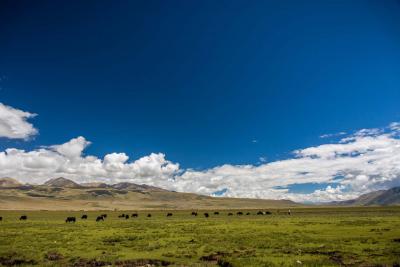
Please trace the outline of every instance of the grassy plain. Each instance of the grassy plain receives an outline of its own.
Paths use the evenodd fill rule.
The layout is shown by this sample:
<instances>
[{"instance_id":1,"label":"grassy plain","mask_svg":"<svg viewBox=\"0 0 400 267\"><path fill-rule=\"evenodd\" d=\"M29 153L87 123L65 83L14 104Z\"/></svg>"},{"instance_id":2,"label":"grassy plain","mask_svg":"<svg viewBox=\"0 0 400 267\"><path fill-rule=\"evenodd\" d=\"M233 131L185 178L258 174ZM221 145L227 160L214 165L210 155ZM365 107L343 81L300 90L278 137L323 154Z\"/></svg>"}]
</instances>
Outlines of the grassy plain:
<instances>
[{"instance_id":1,"label":"grassy plain","mask_svg":"<svg viewBox=\"0 0 400 267\"><path fill-rule=\"evenodd\" d=\"M290 216L283 211L271 209L272 215L256 215L257 210L242 210L245 214L251 211L251 215L236 216L236 211L220 210L220 215L214 215L212 211L200 211L197 217L190 216L191 211L139 211L139 218L122 219L117 216L122 213L132 214L132 211L105 212L97 211L82 212L74 211L0 211L0 215L4 219L0 223L0 265L79 266L104 266L108 265L129 266L151 266L155 265L188 266L376 266L399 266L400 262L400 207L363 207L339 208L294 208ZM95 222L96 215L107 212L108 216L104 222ZM77 223L65 223L66 216L78 216ZM18 221L21 214L29 216L27 221ZM81 214L87 214L89 218L85 221L80 219ZM204 212L210 212L210 218L203 217ZM167 212L173 212L173 217L165 217ZM227 216L227 212L234 212L234 216ZM151 219L146 217L147 213L152 213Z\"/></svg>"}]
</instances>

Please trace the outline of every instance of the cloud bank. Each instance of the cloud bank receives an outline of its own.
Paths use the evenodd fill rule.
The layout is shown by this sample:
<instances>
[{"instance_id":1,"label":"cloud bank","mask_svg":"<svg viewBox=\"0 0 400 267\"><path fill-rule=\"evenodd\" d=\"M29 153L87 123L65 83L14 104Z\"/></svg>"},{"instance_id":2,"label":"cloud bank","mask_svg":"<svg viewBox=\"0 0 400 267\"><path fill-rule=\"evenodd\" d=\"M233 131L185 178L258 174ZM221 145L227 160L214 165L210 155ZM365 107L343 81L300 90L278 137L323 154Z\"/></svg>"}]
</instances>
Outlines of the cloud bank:
<instances>
[{"instance_id":1,"label":"cloud bank","mask_svg":"<svg viewBox=\"0 0 400 267\"><path fill-rule=\"evenodd\" d=\"M400 185L400 123L393 123L384 129L363 129L341 139L336 142L294 151L292 158L258 165L224 165L202 171L182 170L178 164L167 160L164 154L157 152L130 162L126 153L110 153L101 158L89 155L84 157L83 152L90 143L83 137L77 137L63 144L46 147L31 151L10 148L0 153L0 177L14 177L29 183L41 183L50 178L61 176L72 179L77 182L85 182L100 181L110 183L124 182L143 183L176 191L197 193L207 195L221 195L231 197L265 198L276 199L291 199L297 201L322 201L347 200L368 192ZM318 189L307 193L292 192L291 186L304 184L322 185Z\"/></svg>"},{"instance_id":2,"label":"cloud bank","mask_svg":"<svg viewBox=\"0 0 400 267\"><path fill-rule=\"evenodd\" d=\"M26 139L37 134L38 130L34 128L32 124L27 121L28 119L36 116L36 114L31 113L20 110L0 103L0 137L3 137L11 139Z\"/></svg>"},{"instance_id":3,"label":"cloud bank","mask_svg":"<svg viewBox=\"0 0 400 267\"><path fill-rule=\"evenodd\" d=\"M384 128L362 129L349 135L343 133L325 136L341 138L335 142L293 151L293 158L269 162L264 158L260 159L260 165L233 165L227 164L200 171L180 168L179 164L169 161L163 153L154 153L132 161L125 153L110 153L101 158L91 155L84 155L84 150L92 143L81 136L72 139L65 143L41 148L30 151L12 148L0 152L0 177L13 177L28 183L42 183L48 179L60 176L71 179L79 183L96 181L108 183L129 182L151 185L177 191L219 196L276 199L290 199L296 201L307 201L318 202L347 200L371 191L400 186L400 123L395 122ZM37 130L26 120L36 115L0 104L0 137L16 139L25 139L37 134ZM309 192L301 192L295 188L307 188Z\"/></svg>"}]
</instances>

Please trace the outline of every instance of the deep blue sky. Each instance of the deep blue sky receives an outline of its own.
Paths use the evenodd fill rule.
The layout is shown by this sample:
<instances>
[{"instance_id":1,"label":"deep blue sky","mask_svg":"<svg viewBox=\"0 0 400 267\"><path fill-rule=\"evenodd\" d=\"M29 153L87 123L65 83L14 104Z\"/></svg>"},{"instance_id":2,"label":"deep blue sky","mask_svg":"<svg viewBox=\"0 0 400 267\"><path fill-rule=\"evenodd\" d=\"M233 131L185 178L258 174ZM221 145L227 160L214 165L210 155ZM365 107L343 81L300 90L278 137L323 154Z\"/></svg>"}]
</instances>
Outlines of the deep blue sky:
<instances>
[{"instance_id":1,"label":"deep blue sky","mask_svg":"<svg viewBox=\"0 0 400 267\"><path fill-rule=\"evenodd\" d=\"M169 160L180 163L184 168L205 168L225 163L240 164L248 163L256 164L261 156L271 160L287 157L292 150L327 142L318 138L322 134L384 126L400 118L400 1L363 1L212 1L0 1L0 103L39 114L32 121L41 133L32 141L0 140L0 148L13 147L30 149L45 145L59 144L80 135L93 142L86 153L100 156L112 152L124 152L135 158L154 152L164 152Z\"/></svg>"}]
</instances>

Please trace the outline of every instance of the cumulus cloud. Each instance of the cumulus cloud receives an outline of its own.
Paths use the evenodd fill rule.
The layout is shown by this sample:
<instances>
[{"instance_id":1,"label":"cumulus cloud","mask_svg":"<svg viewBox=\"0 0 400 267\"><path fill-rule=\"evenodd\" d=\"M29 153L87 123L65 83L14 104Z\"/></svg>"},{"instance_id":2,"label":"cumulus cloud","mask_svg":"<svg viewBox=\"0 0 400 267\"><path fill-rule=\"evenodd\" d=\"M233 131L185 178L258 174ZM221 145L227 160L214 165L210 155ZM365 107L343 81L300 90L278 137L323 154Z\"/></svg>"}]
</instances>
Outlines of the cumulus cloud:
<instances>
[{"instance_id":1,"label":"cumulus cloud","mask_svg":"<svg viewBox=\"0 0 400 267\"><path fill-rule=\"evenodd\" d=\"M250 165L225 165L202 171L187 170L177 180L176 186L179 191L195 192L209 195L227 188L223 196L238 197L288 199L299 201L335 201L351 199L368 192L400 185L400 145L398 124L392 123L388 128L378 129L364 129L342 139L337 143L328 144L302 149L294 152L294 158L267 163L258 166ZM333 184L306 194L293 192L287 187L294 184Z\"/></svg>"},{"instance_id":2,"label":"cumulus cloud","mask_svg":"<svg viewBox=\"0 0 400 267\"><path fill-rule=\"evenodd\" d=\"M0 176L14 177L26 182L41 183L50 178L60 176L72 179L78 182L88 182L99 181L109 183L124 182L143 183L177 191L221 196L278 199L290 199L296 201L334 201L351 199L368 192L400 185L400 124L393 123L383 129L364 129L344 137L335 143L330 143L294 151L292 158L254 165L235 165L227 164L204 170L180 169L179 164L170 161L161 153L154 153L131 161L126 153L110 153L101 158L83 154L85 149L91 143L83 137L77 137L63 144L27 151L10 148L0 153ZM317 189L308 193L300 193L292 190L291 185L312 184L322 185Z\"/></svg>"},{"instance_id":3,"label":"cumulus cloud","mask_svg":"<svg viewBox=\"0 0 400 267\"><path fill-rule=\"evenodd\" d=\"M37 134L38 130L30 123L27 120L36 116L36 114L31 113L14 108L0 103L0 137L3 137L11 139L26 139Z\"/></svg>"},{"instance_id":4,"label":"cumulus cloud","mask_svg":"<svg viewBox=\"0 0 400 267\"><path fill-rule=\"evenodd\" d=\"M72 179L78 182L86 182L101 181L109 183L115 183L124 181L128 181L138 183L144 183L152 185L165 186L169 179L175 175L179 170L179 165L171 162L165 159L165 155L161 153L153 153L149 155L132 162L128 162L129 158L125 153L113 153L105 155L103 159L91 155L87 156L82 155L83 150L91 143L83 137L77 137L63 144L46 147L31 151L27 151L11 148L0 153L0 177L14 177L28 183L41 183L50 178L61 176Z\"/></svg>"}]
</instances>

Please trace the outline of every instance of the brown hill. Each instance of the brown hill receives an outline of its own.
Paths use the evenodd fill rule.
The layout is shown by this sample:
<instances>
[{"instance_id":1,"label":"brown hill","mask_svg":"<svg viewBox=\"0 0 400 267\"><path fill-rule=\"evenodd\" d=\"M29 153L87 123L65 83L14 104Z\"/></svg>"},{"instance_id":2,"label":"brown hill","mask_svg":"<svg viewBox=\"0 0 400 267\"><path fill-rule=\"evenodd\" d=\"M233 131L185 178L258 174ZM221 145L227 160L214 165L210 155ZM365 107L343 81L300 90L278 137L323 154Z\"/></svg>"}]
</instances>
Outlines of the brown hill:
<instances>
[{"instance_id":1,"label":"brown hill","mask_svg":"<svg viewBox=\"0 0 400 267\"><path fill-rule=\"evenodd\" d=\"M112 210L117 209L121 210L162 209L254 209L298 207L302 205L286 200L277 200L247 199L212 197L187 193L173 192L151 186L128 183L121 183L105 187L101 184L91 184L85 187L65 178L58 178L47 181L44 185L34 185L9 188L3 188L0 191L0 210Z\"/></svg>"},{"instance_id":2,"label":"brown hill","mask_svg":"<svg viewBox=\"0 0 400 267\"><path fill-rule=\"evenodd\" d=\"M7 178L0 178L0 188L9 188L18 187L22 186L22 183L21 183L15 179L6 177Z\"/></svg>"},{"instance_id":3,"label":"brown hill","mask_svg":"<svg viewBox=\"0 0 400 267\"><path fill-rule=\"evenodd\" d=\"M55 187L72 188L78 188L83 187L77 183L74 182L74 181L61 177L58 178L50 179L43 184L46 186Z\"/></svg>"}]
</instances>

